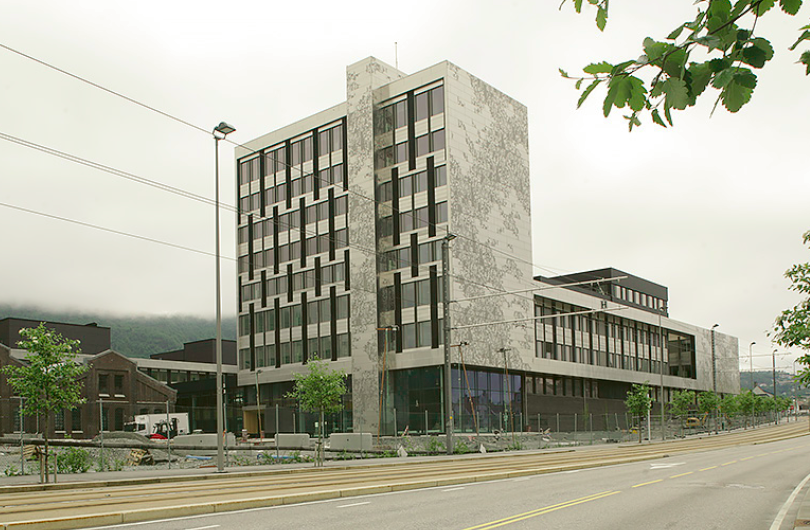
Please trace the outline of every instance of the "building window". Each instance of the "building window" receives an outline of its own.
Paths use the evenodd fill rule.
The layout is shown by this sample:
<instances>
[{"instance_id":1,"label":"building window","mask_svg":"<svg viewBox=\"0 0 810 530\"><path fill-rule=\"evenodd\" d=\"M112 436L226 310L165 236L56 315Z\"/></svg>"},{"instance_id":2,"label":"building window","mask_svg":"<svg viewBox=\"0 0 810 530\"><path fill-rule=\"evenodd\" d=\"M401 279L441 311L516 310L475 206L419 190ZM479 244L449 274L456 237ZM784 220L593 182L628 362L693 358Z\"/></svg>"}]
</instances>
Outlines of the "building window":
<instances>
[{"instance_id":1,"label":"building window","mask_svg":"<svg viewBox=\"0 0 810 530\"><path fill-rule=\"evenodd\" d=\"M71 432L83 432L82 419L82 409L77 407L71 410Z\"/></svg>"},{"instance_id":2,"label":"building window","mask_svg":"<svg viewBox=\"0 0 810 530\"><path fill-rule=\"evenodd\" d=\"M121 408L116 408L114 414L114 429L117 431L123 431L124 425L124 410Z\"/></svg>"},{"instance_id":3,"label":"building window","mask_svg":"<svg viewBox=\"0 0 810 530\"><path fill-rule=\"evenodd\" d=\"M99 395L105 396L109 396L109 376L106 374L98 374L98 391Z\"/></svg>"},{"instance_id":4,"label":"building window","mask_svg":"<svg viewBox=\"0 0 810 530\"><path fill-rule=\"evenodd\" d=\"M124 396L124 375L114 375L114 388L116 396Z\"/></svg>"}]
</instances>

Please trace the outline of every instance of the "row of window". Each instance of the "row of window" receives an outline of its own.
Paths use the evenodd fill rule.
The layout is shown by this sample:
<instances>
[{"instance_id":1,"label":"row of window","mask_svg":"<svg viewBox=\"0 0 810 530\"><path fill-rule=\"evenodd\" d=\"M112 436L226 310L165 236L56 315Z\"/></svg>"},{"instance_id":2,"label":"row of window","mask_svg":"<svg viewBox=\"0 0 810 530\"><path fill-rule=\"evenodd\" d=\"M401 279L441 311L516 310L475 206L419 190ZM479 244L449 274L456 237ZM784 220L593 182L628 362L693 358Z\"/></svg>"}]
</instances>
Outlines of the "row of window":
<instances>
[{"instance_id":1,"label":"row of window","mask_svg":"<svg viewBox=\"0 0 810 530\"><path fill-rule=\"evenodd\" d=\"M98 374L98 393L102 396L111 396L109 395L121 396L125 396L124 385L124 376L121 374L116 374L112 375L113 385L112 389L110 386L110 374Z\"/></svg>"},{"instance_id":2,"label":"row of window","mask_svg":"<svg viewBox=\"0 0 810 530\"><path fill-rule=\"evenodd\" d=\"M430 305L430 278L401 284L401 292L400 305L402 309ZM380 289L381 297L380 311L391 311L395 309L395 286L387 286ZM443 277L439 276L437 279L437 302L442 304L443 298Z\"/></svg>"},{"instance_id":3,"label":"row of window","mask_svg":"<svg viewBox=\"0 0 810 530\"><path fill-rule=\"evenodd\" d=\"M255 346L256 368L269 367L275 367L277 355L280 360L279 364L283 365L303 362L303 352L304 344L302 340L287 342L276 345ZM308 358L332 359L332 337L326 337L311 338L307 340L308 352ZM349 333L337 334L336 358L351 357ZM239 349L238 360L240 369L252 371L250 349Z\"/></svg>"},{"instance_id":4,"label":"row of window","mask_svg":"<svg viewBox=\"0 0 810 530\"><path fill-rule=\"evenodd\" d=\"M195 381L207 379L215 377L215 372L204 372L180 370L172 370L153 368L139 368L140 371L153 378L169 385L176 383L182 383L190 381Z\"/></svg>"},{"instance_id":5,"label":"row of window","mask_svg":"<svg viewBox=\"0 0 810 530\"><path fill-rule=\"evenodd\" d=\"M322 322L329 322L331 318L331 299L324 299L307 302L307 325ZM303 317L303 303L290 306L279 308L279 329L285 329L305 325ZM270 309L265 311L258 311L254 313L253 334L275 331L275 309ZM336 320L349 319L349 295L336 296ZM250 336L250 314L244 314L239 316L239 336Z\"/></svg>"},{"instance_id":6,"label":"row of window","mask_svg":"<svg viewBox=\"0 0 810 530\"><path fill-rule=\"evenodd\" d=\"M280 264L301 259L302 241L295 241L288 244L281 245L276 249L272 248L254 253L254 271L266 267L272 267L274 263L274 254L277 250ZM307 238L304 243L307 256L328 252L331 239L327 233ZM336 250L345 248L349 246L348 229L335 230L334 243ZM243 273L249 271L248 256L239 256L239 271Z\"/></svg>"},{"instance_id":7,"label":"row of window","mask_svg":"<svg viewBox=\"0 0 810 530\"><path fill-rule=\"evenodd\" d=\"M396 103L380 108L375 114L375 134L380 134L408 125L408 113L407 100L403 100ZM416 122L444 112L444 87L440 86L416 95L414 109L415 113L414 120Z\"/></svg>"},{"instance_id":8,"label":"row of window","mask_svg":"<svg viewBox=\"0 0 810 530\"><path fill-rule=\"evenodd\" d=\"M432 343L432 331L431 320L414 323L401 325L403 350L425 347L431 347ZM438 319L438 344L443 344L443 319Z\"/></svg>"},{"instance_id":9,"label":"row of window","mask_svg":"<svg viewBox=\"0 0 810 530\"><path fill-rule=\"evenodd\" d=\"M384 272L413 266L414 258L418 258L417 263L422 265L442 259L442 240L436 240L418 244L418 256L412 256L410 247L392 250L384 253L381 256L380 270Z\"/></svg>"},{"instance_id":10,"label":"row of window","mask_svg":"<svg viewBox=\"0 0 810 530\"><path fill-rule=\"evenodd\" d=\"M694 340L682 341L679 334L666 330L663 341L657 327L611 315L598 314L570 315L565 314L586 310L582 308L546 299L539 299L535 309L535 315L551 317L535 320L536 346L536 357L589 364L650 373L660 373L662 359L671 374L692 377L694 373ZM678 353L670 351L674 343L678 347Z\"/></svg>"},{"instance_id":11,"label":"row of window","mask_svg":"<svg viewBox=\"0 0 810 530\"><path fill-rule=\"evenodd\" d=\"M428 206L418 208L399 212L399 232L402 234L410 231L430 227ZM435 205L435 225L448 222L448 212L447 201L440 202ZM380 237L387 237L393 235L394 231L393 220L393 216L386 216L381 218L380 223Z\"/></svg>"},{"instance_id":12,"label":"row of window","mask_svg":"<svg viewBox=\"0 0 810 530\"><path fill-rule=\"evenodd\" d=\"M343 185L345 176L344 164L340 164L320 170L317 177L319 188L324 188L330 185ZM310 173L302 176L296 176L290 180L290 200L298 197L313 192L316 178L314 174ZM288 190L286 180L275 185L268 183L264 191L265 205L269 206L281 202L286 202ZM259 210L261 206L261 191L241 197L239 206L241 212L247 213Z\"/></svg>"},{"instance_id":13,"label":"row of window","mask_svg":"<svg viewBox=\"0 0 810 530\"><path fill-rule=\"evenodd\" d=\"M665 306L664 300L647 294L620 286L614 284L613 289L613 295L615 299L623 300L636 305L640 305L652 309L659 310L663 310Z\"/></svg>"},{"instance_id":14,"label":"row of window","mask_svg":"<svg viewBox=\"0 0 810 530\"><path fill-rule=\"evenodd\" d=\"M322 156L344 149L342 125L338 125L318 132L319 139L317 156ZM286 146L282 145L265 151L263 155L265 159L265 176L285 172L287 167ZM309 136L291 143L289 164L293 166L312 160L315 155L313 147L313 137ZM258 180L260 176L260 159L257 157L240 163L240 184L246 184L254 180Z\"/></svg>"},{"instance_id":15,"label":"row of window","mask_svg":"<svg viewBox=\"0 0 810 530\"><path fill-rule=\"evenodd\" d=\"M409 153L408 140L394 145L386 146L378 149L375 155L375 167L379 169L408 161ZM422 156L445 149L446 143L445 132L444 128L424 134L416 138L416 157Z\"/></svg>"},{"instance_id":16,"label":"row of window","mask_svg":"<svg viewBox=\"0 0 810 530\"><path fill-rule=\"evenodd\" d=\"M418 193L428 190L428 178L427 171L421 171L414 174L398 178L399 195L400 199L409 197ZM378 185L378 200L381 202L387 202L393 200L392 186L392 181L389 180ZM435 167L435 187L440 187L447 184L447 180L446 165Z\"/></svg>"},{"instance_id":17,"label":"row of window","mask_svg":"<svg viewBox=\"0 0 810 530\"><path fill-rule=\"evenodd\" d=\"M575 378L551 375L539 376L533 376L527 375L525 379L526 389L528 394L542 395L576 397L597 398L599 394L598 387L598 382L595 380Z\"/></svg>"},{"instance_id":18,"label":"row of window","mask_svg":"<svg viewBox=\"0 0 810 530\"><path fill-rule=\"evenodd\" d=\"M336 264L321 267L321 286L325 287L331 284L344 282L346 274L346 266L344 261ZM315 269L296 272L292 276L292 292L315 288L317 279ZM285 294L289 292L289 282L286 274L278 277L266 279L266 289L268 297ZM243 303L262 299L262 286L260 281L242 286L241 294Z\"/></svg>"}]
</instances>

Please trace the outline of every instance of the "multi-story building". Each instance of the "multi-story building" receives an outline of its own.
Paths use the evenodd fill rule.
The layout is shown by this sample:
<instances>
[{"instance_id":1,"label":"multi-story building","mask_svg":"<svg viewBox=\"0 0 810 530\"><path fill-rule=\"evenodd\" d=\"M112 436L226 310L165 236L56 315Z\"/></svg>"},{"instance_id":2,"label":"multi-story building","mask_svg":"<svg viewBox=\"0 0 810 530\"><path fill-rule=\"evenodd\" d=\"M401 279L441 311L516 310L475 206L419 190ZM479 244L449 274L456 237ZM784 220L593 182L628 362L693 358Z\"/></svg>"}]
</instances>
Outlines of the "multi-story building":
<instances>
[{"instance_id":1,"label":"multi-story building","mask_svg":"<svg viewBox=\"0 0 810 530\"><path fill-rule=\"evenodd\" d=\"M566 285L569 279L533 279L532 269L527 108L448 61L408 75L372 57L347 67L347 101L237 147L239 212L237 245L239 294L238 383L245 391L245 428L256 426L256 412L284 403L295 373L316 355L349 375L348 415L332 428L367 432L442 431L444 281L449 282L453 402L458 426L466 430L471 410L489 418L478 427L487 430L502 427L503 414L519 415L523 426L531 425L537 403L582 407L588 399L616 408L632 382L648 381L661 365L662 350L654 328L660 313L670 341L690 343L693 350L678 354L677 373L664 376L667 388L713 388L704 381L705 330L670 322L662 305L667 289L637 278L592 284L606 289L606 294ZM549 314L567 311L596 316L559 318L560 335L545 336ZM715 338L715 355L736 359L736 338ZM595 340L585 347L582 325L595 320ZM740 386L731 374L718 390L734 393ZM442 243L453 249L447 256L448 274L443 274ZM267 413L263 425L274 425ZM589 279L605 279L592 272Z\"/></svg>"}]
</instances>

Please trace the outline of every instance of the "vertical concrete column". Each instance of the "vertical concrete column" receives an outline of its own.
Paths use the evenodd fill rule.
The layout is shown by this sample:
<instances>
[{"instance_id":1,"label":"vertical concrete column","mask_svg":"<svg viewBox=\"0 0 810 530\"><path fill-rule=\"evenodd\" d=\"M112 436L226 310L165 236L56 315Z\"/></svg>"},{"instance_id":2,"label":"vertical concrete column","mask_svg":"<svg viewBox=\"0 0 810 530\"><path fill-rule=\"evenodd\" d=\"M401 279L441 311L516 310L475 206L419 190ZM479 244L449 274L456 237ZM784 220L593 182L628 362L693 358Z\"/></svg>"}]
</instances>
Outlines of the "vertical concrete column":
<instances>
[{"instance_id":1,"label":"vertical concrete column","mask_svg":"<svg viewBox=\"0 0 810 530\"><path fill-rule=\"evenodd\" d=\"M379 357L377 339L377 281L378 261L375 254L369 251L377 248L376 219L375 202L367 199L375 197L374 151L374 90L400 77L400 73L392 67L373 58L368 58L347 67L347 173L349 192L348 222L351 245L349 270L351 290L350 297L350 329L351 337L353 408L353 431L377 433L379 418ZM361 252L356 249L368 249L369 252Z\"/></svg>"}]
</instances>

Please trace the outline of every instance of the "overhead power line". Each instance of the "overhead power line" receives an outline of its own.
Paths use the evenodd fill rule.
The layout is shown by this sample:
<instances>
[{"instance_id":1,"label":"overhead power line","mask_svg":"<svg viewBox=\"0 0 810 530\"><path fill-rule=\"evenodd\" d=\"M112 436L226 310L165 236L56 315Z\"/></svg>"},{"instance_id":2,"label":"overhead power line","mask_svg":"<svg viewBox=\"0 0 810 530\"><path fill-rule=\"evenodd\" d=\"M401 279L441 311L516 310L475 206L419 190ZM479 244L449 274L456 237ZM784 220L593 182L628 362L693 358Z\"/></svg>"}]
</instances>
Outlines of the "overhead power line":
<instances>
[{"instance_id":1,"label":"overhead power line","mask_svg":"<svg viewBox=\"0 0 810 530\"><path fill-rule=\"evenodd\" d=\"M48 68L110 94L116 96L136 105L194 129L207 135L212 135L211 131L169 113L125 95L120 92L107 88L86 78L63 69L4 44L0 43L0 47L12 53L28 59ZM454 232L454 234L475 244L516 260L532 267L532 275L535 268L552 272L551 270L499 249L492 247L463 234ZM224 139L235 146L244 148L251 154L260 152L250 148L229 138ZM379 204L383 204L373 198L368 197L353 190L347 190L351 193L361 198ZM283 164L301 173L301 169L284 161ZM496 287L480 285L494 291L502 290ZM407 213L415 219L413 212Z\"/></svg>"},{"instance_id":2,"label":"overhead power line","mask_svg":"<svg viewBox=\"0 0 810 530\"><path fill-rule=\"evenodd\" d=\"M19 211L52 219L66 222L106 232L133 238L175 248L182 250L213 257L215 254L210 252L192 248L152 238L109 228L98 225L64 217L46 213L6 203L0 202L0 206ZM233 258L223 256L223 258L232 261L237 261Z\"/></svg>"}]
</instances>

